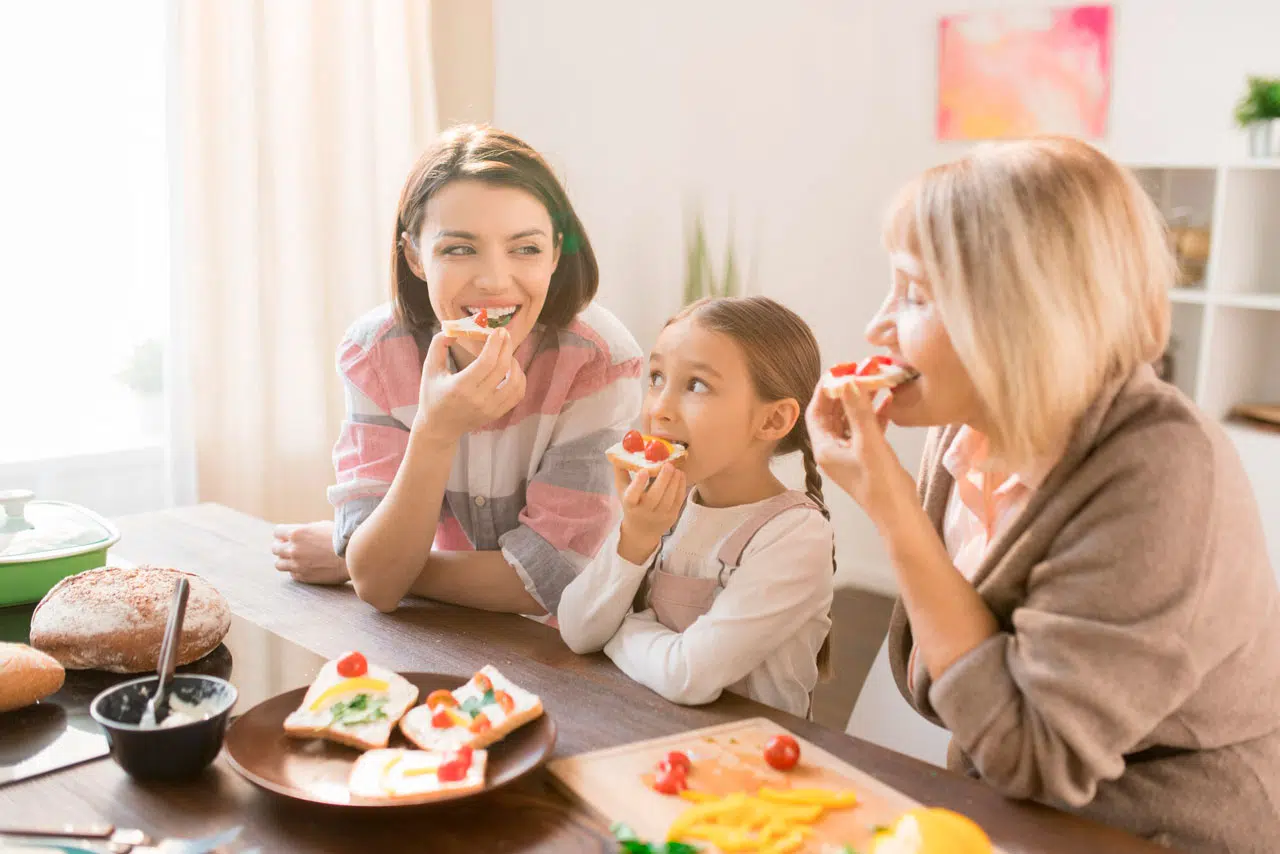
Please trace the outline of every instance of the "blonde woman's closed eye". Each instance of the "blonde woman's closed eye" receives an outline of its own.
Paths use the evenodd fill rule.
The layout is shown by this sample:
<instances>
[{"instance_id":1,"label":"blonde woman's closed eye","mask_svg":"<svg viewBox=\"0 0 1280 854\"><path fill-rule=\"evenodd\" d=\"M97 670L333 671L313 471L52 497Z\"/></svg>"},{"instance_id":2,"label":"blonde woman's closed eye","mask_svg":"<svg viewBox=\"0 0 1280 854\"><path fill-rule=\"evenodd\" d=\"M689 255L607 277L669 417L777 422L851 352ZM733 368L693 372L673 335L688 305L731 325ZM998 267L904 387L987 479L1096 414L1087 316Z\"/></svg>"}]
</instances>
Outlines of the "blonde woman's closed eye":
<instances>
[{"instance_id":1,"label":"blonde woman's closed eye","mask_svg":"<svg viewBox=\"0 0 1280 854\"><path fill-rule=\"evenodd\" d=\"M920 306L925 304L929 301L929 297L927 293L919 283L914 280L909 280L904 297L904 301L909 305L916 306Z\"/></svg>"}]
</instances>

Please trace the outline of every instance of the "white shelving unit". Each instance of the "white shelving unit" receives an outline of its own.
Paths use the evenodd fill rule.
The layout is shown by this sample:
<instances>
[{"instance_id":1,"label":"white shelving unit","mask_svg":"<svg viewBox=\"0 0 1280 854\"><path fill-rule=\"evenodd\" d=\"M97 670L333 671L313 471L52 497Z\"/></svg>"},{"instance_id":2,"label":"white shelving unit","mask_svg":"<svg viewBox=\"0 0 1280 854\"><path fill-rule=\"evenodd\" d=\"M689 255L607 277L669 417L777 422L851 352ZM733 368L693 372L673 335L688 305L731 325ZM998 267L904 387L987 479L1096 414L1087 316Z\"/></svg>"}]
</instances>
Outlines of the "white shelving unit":
<instances>
[{"instance_id":1,"label":"white shelving unit","mask_svg":"<svg viewBox=\"0 0 1280 854\"><path fill-rule=\"evenodd\" d=\"M1129 165L1167 217L1180 213L1193 225L1211 228L1210 253L1204 281L1195 286L1172 289L1173 382L1214 418L1225 420L1234 405L1245 403L1280 403L1280 159L1219 163L1137 163ZM1280 433L1235 422L1226 424L1253 482L1268 535L1272 565L1280 577Z\"/></svg>"}]
</instances>

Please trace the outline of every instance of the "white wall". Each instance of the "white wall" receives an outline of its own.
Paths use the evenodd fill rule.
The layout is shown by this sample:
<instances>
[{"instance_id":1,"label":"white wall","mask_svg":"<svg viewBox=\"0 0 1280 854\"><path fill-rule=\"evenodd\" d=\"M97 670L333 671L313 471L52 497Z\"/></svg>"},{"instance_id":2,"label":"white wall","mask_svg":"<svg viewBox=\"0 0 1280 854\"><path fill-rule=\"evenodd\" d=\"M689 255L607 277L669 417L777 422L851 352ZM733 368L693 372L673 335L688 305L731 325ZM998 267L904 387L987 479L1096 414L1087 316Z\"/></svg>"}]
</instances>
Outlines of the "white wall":
<instances>
[{"instance_id":1,"label":"white wall","mask_svg":"<svg viewBox=\"0 0 1280 854\"><path fill-rule=\"evenodd\" d=\"M561 168L603 267L601 297L648 347L662 321L678 307L682 275L684 212L699 202L709 215L713 240L723 240L731 216L758 291L784 300L811 321L828 362L865 354L861 331L882 297L888 278L878 235L880 213L894 189L918 170L962 152L962 146L934 142L937 17L965 9L1052 5L1047 0L951 3L934 0L766 2L742 0L652 0L644 4L570 0L494 0L495 123L526 138ZM1131 0L1117 4L1112 110L1107 148L1120 159L1208 159L1244 153L1243 137L1230 126L1230 110L1248 72L1279 74L1280 3L1269 0ZM874 531L852 503L840 495L834 504L842 581L888 591L894 586ZM892 441L913 472L922 436L896 430Z\"/></svg>"}]
</instances>

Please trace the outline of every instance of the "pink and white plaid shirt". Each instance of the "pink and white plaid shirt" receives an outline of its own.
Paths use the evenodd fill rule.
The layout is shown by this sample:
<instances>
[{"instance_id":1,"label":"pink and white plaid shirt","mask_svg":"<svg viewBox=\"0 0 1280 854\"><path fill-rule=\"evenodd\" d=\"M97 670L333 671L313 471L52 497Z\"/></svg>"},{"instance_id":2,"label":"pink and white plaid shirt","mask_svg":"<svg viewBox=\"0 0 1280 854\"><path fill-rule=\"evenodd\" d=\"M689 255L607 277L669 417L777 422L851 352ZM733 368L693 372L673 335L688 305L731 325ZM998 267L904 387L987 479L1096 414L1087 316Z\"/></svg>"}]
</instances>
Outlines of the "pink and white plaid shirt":
<instances>
[{"instance_id":1,"label":"pink and white plaid shirt","mask_svg":"<svg viewBox=\"0 0 1280 854\"><path fill-rule=\"evenodd\" d=\"M627 329L603 307L592 304L564 329L553 330L539 324L514 353L528 380L524 398L507 415L461 438L449 478L433 547L443 550L500 550L521 577L529 593L554 616L563 590L596 553L618 518L612 467L603 453L637 420L641 404L643 354ZM346 416L333 455L336 479L327 496L335 509L334 549L342 555L352 534L382 500L404 456L417 407L423 358L428 339L397 323L389 303L363 316L349 329L338 351L338 369L346 390Z\"/></svg>"}]
</instances>

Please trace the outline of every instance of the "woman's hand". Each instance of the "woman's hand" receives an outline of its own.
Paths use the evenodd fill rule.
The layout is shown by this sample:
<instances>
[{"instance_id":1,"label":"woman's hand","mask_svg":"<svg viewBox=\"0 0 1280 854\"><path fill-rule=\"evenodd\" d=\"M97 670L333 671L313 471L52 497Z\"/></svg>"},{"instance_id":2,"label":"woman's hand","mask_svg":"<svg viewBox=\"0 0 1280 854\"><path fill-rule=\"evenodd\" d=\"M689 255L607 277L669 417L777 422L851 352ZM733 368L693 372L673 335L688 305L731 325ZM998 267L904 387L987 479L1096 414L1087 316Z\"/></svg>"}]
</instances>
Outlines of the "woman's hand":
<instances>
[{"instance_id":1,"label":"woman's hand","mask_svg":"<svg viewBox=\"0 0 1280 854\"><path fill-rule=\"evenodd\" d=\"M273 534L272 554L276 556L275 567L278 571L289 573L295 581L321 585L334 585L346 583L349 579L346 562L333 551L333 522L318 522L302 525L276 525Z\"/></svg>"},{"instance_id":2,"label":"woman's hand","mask_svg":"<svg viewBox=\"0 0 1280 854\"><path fill-rule=\"evenodd\" d=\"M821 385L816 389L806 414L806 421L816 461L827 476L851 496L878 525L891 520L898 509L908 505L918 506L914 480L904 468L884 435L891 392L874 409L870 395L857 388L854 383L846 383L834 390Z\"/></svg>"},{"instance_id":3,"label":"woman's hand","mask_svg":"<svg viewBox=\"0 0 1280 854\"><path fill-rule=\"evenodd\" d=\"M481 352L471 364L454 374L448 371L448 349L455 341L442 332L433 336L423 367L418 411L412 431L449 445L466 434L505 415L524 397L526 378L513 356L510 336L504 328L488 336Z\"/></svg>"},{"instance_id":4,"label":"woman's hand","mask_svg":"<svg viewBox=\"0 0 1280 854\"><path fill-rule=\"evenodd\" d=\"M674 526L679 516L686 494L686 476L670 463L665 463L655 479L646 471L640 471L631 476L629 470L615 464L615 485L622 504L623 513L618 546L618 556L634 564L641 564L660 543L662 536Z\"/></svg>"}]
</instances>

